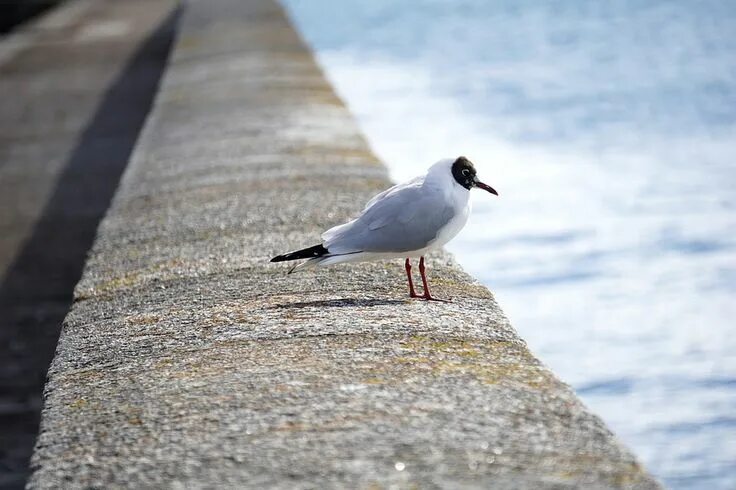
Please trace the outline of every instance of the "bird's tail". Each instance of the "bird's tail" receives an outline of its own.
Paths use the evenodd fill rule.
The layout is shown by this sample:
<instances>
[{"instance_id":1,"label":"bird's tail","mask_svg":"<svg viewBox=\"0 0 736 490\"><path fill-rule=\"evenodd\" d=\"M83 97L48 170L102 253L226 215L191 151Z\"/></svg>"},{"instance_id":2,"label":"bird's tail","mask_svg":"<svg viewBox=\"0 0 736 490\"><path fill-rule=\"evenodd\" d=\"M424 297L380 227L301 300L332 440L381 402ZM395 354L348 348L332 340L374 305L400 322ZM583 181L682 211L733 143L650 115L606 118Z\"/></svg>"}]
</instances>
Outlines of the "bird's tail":
<instances>
[{"instance_id":1,"label":"bird's tail","mask_svg":"<svg viewBox=\"0 0 736 490\"><path fill-rule=\"evenodd\" d=\"M329 252L322 244L314 246L277 256L271 259L270 262L279 262L303 259L310 259L305 262L292 267L288 273L292 273L302 269L313 267L325 259Z\"/></svg>"}]
</instances>

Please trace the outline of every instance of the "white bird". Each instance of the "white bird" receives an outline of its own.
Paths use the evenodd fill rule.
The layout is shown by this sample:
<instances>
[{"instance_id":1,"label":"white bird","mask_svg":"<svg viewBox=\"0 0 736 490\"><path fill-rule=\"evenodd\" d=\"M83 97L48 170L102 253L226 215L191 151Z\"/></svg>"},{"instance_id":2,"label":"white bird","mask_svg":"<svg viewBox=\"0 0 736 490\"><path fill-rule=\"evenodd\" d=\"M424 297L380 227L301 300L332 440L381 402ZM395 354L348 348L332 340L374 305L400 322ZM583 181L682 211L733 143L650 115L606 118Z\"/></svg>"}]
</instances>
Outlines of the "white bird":
<instances>
[{"instance_id":1,"label":"white bird","mask_svg":"<svg viewBox=\"0 0 736 490\"><path fill-rule=\"evenodd\" d=\"M309 260L292 268L289 272L315 266L323 266L346 262L354 262L393 258L406 258L405 265L411 297L433 300L425 274L424 255L443 246L456 236L466 223L470 212L469 190L476 187L498 195L492 187L478 180L475 167L467 158L462 156L456 159L443 159L431 166L426 174L394 186L378 194L371 199L357 218L323 232L321 244L274 257L270 262L278 262L305 259ZM410 258L420 257L419 266L424 292L421 296L416 293L412 279Z\"/></svg>"}]
</instances>

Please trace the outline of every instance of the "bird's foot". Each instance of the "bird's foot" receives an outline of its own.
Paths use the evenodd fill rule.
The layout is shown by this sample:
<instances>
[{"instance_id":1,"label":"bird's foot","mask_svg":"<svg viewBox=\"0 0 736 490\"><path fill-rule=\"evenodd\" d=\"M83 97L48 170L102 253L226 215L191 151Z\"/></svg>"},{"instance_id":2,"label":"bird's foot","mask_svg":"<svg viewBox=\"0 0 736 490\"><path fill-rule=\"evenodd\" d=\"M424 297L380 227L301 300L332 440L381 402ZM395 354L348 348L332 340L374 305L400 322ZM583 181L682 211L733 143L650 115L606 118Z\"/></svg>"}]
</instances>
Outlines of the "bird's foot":
<instances>
[{"instance_id":1,"label":"bird's foot","mask_svg":"<svg viewBox=\"0 0 736 490\"><path fill-rule=\"evenodd\" d=\"M426 295L416 295L415 297L429 302L431 301L447 303L451 303L453 302L449 299L444 299L436 298L430 295L424 294Z\"/></svg>"}]
</instances>

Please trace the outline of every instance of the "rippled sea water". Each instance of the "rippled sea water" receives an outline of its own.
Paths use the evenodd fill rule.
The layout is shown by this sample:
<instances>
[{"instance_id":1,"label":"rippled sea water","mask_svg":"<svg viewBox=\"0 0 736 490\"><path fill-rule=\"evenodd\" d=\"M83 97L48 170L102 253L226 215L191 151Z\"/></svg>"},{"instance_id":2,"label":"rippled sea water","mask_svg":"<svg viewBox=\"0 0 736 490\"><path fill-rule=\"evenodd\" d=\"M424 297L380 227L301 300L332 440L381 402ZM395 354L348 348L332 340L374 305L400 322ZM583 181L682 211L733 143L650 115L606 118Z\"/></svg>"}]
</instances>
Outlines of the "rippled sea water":
<instances>
[{"instance_id":1,"label":"rippled sea water","mask_svg":"<svg viewBox=\"0 0 736 490\"><path fill-rule=\"evenodd\" d=\"M500 199L477 191L473 199L474 210L468 226L449 246L463 266L494 291L509 317L536 354L566 381L669 488L736 488L736 45L736 1L627 1L615 2L484 0L369 1L285 0L285 5L337 89L357 117L376 153L388 163L395 181L413 177L440 157L465 155L475 162L483 179L500 191Z\"/></svg>"}]
</instances>

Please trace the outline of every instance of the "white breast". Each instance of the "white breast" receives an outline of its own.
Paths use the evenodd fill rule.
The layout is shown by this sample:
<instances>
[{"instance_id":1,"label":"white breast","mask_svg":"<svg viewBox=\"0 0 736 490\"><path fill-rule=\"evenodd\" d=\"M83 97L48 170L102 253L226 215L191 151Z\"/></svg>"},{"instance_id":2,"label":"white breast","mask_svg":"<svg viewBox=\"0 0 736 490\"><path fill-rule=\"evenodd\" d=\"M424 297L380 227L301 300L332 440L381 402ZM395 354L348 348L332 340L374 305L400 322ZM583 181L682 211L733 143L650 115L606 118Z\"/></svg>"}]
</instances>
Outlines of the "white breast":
<instances>
[{"instance_id":1,"label":"white breast","mask_svg":"<svg viewBox=\"0 0 736 490\"><path fill-rule=\"evenodd\" d=\"M460 232L467 222L471 208L469 201L440 231L436 239L431 244L430 249L432 250L440 248L446 244Z\"/></svg>"}]
</instances>

